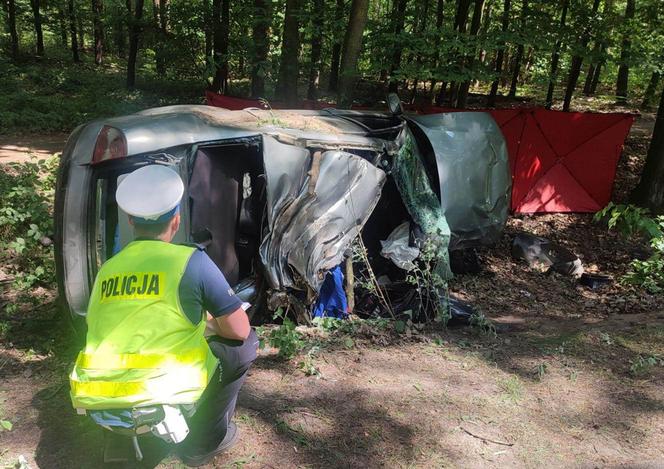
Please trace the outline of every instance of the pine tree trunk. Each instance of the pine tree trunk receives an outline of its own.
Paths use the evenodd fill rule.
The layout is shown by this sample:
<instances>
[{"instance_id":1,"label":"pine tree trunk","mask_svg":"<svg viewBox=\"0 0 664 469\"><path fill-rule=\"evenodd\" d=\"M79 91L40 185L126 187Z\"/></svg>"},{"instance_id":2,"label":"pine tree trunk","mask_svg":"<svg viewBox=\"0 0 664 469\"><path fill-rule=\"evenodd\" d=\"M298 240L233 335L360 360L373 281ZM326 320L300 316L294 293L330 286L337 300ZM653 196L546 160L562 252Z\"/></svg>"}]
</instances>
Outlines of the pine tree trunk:
<instances>
[{"instance_id":1,"label":"pine tree trunk","mask_svg":"<svg viewBox=\"0 0 664 469\"><path fill-rule=\"evenodd\" d=\"M226 93L227 89L228 73L228 53L230 26L230 0L213 0L213 7L212 11L213 21L213 41L215 68L215 75L211 87L214 92Z\"/></svg>"},{"instance_id":2,"label":"pine tree trunk","mask_svg":"<svg viewBox=\"0 0 664 469\"><path fill-rule=\"evenodd\" d=\"M129 15L130 20L129 31L129 49L127 69L127 88L132 90L135 86L136 76L136 66L140 37L142 29L141 25L143 13L144 0L135 0L133 19L130 10Z\"/></svg>"},{"instance_id":3,"label":"pine tree trunk","mask_svg":"<svg viewBox=\"0 0 664 469\"><path fill-rule=\"evenodd\" d=\"M265 85L266 63L268 58L269 48L269 32L271 21L271 0L254 0L254 7L252 37L254 50L251 67L251 95L254 97L263 97L265 93Z\"/></svg>"},{"instance_id":4,"label":"pine tree trunk","mask_svg":"<svg viewBox=\"0 0 664 469\"><path fill-rule=\"evenodd\" d=\"M495 69L496 77L492 83L487 102L488 107L495 107L496 98L501 76L502 74L505 51L506 46L504 40L499 44L496 56L496 62ZM510 11L511 5L511 0L504 0L504 3L502 19L502 29L503 34L507 33L509 26Z\"/></svg>"},{"instance_id":5,"label":"pine tree trunk","mask_svg":"<svg viewBox=\"0 0 664 469\"><path fill-rule=\"evenodd\" d=\"M17 31L16 20L16 9L15 0L7 0L7 16L8 28L10 35L10 46L11 56L14 61L18 60L19 52L19 39Z\"/></svg>"},{"instance_id":6,"label":"pine tree trunk","mask_svg":"<svg viewBox=\"0 0 664 469\"><path fill-rule=\"evenodd\" d=\"M339 70L341 55L342 39L338 32L334 37L334 41L332 49L329 81L328 86L328 90L331 92L335 92L338 90ZM344 0L336 0L335 19L335 30L342 21L344 16Z\"/></svg>"},{"instance_id":7,"label":"pine tree trunk","mask_svg":"<svg viewBox=\"0 0 664 469\"><path fill-rule=\"evenodd\" d=\"M82 53L83 52L85 51L85 33L83 25L83 15L81 14L77 14L76 16L78 28L78 39L79 49Z\"/></svg>"},{"instance_id":8,"label":"pine tree trunk","mask_svg":"<svg viewBox=\"0 0 664 469\"><path fill-rule=\"evenodd\" d=\"M648 208L657 214L664 214L664 90L661 96L655 125L645 165L642 172L640 181L632 195L633 201L640 205Z\"/></svg>"},{"instance_id":9,"label":"pine tree trunk","mask_svg":"<svg viewBox=\"0 0 664 469\"><path fill-rule=\"evenodd\" d=\"M559 36L555 44L551 59L551 65L549 81L545 105L545 109L551 109L553 102L553 95L556 81L557 81L558 68L560 56L560 49L562 45L562 40ZM565 27L567 12L568 12L569 0L564 0L560 20L559 30L561 35Z\"/></svg>"},{"instance_id":10,"label":"pine tree trunk","mask_svg":"<svg viewBox=\"0 0 664 469\"><path fill-rule=\"evenodd\" d=\"M442 39L442 29L444 18L444 0L437 0L435 29L436 33L433 58L431 68L436 71L440 65L440 47ZM432 77L430 85L430 96L433 100L436 82L436 79Z\"/></svg>"},{"instance_id":11,"label":"pine tree trunk","mask_svg":"<svg viewBox=\"0 0 664 469\"><path fill-rule=\"evenodd\" d=\"M399 37L403 31L405 20L405 13L408 0L395 0L394 19L392 31L393 37L395 41L389 74L390 80L388 87L388 91L393 92L398 92L398 81L393 75L400 69L403 49L403 44Z\"/></svg>"},{"instance_id":12,"label":"pine tree trunk","mask_svg":"<svg viewBox=\"0 0 664 469\"><path fill-rule=\"evenodd\" d=\"M510 98L514 98L516 95L517 87L520 73L521 63L523 58L524 52L525 47L523 43L523 39L521 39L517 47L517 52L515 58L512 78L510 88L508 95ZM522 31L526 31L526 18L528 10L528 0L523 0L522 12L521 17L521 22L520 26Z\"/></svg>"},{"instance_id":13,"label":"pine tree trunk","mask_svg":"<svg viewBox=\"0 0 664 469\"><path fill-rule=\"evenodd\" d=\"M588 68L585 79L583 92L585 96L590 96L591 94L592 82L596 65L591 63Z\"/></svg>"},{"instance_id":14,"label":"pine tree trunk","mask_svg":"<svg viewBox=\"0 0 664 469\"><path fill-rule=\"evenodd\" d=\"M471 23L470 34L471 37L476 36L481 25L482 15L485 0L475 0L473 15ZM470 85L470 78L469 78L460 84L456 105L456 108L461 109L465 109L467 101ZM469 55L465 61L469 69L472 70L474 66L475 55Z\"/></svg>"},{"instance_id":15,"label":"pine tree trunk","mask_svg":"<svg viewBox=\"0 0 664 469\"><path fill-rule=\"evenodd\" d=\"M568 112L571 106L571 102L581 70L583 59L583 57L579 55L572 56L572 61L568 77L566 90L563 105L563 111ZM585 49L588 44L590 36L590 21L597 13L599 6L600 0L594 0L591 15L583 32L580 42L581 49Z\"/></svg>"},{"instance_id":16,"label":"pine tree trunk","mask_svg":"<svg viewBox=\"0 0 664 469\"><path fill-rule=\"evenodd\" d=\"M307 98L311 100L317 99L317 92L319 84L320 74L320 62L322 49L323 31L323 26L325 18L325 0L314 0L313 4L312 27L312 33L310 59L310 65L308 85Z\"/></svg>"},{"instance_id":17,"label":"pine tree trunk","mask_svg":"<svg viewBox=\"0 0 664 469\"><path fill-rule=\"evenodd\" d=\"M286 8L284 22L284 29L282 41L281 61L277 86L277 96L289 106L296 106L298 102L298 91L299 65L298 61L300 49L299 26L299 20L301 4L301 0L286 0Z\"/></svg>"},{"instance_id":18,"label":"pine tree trunk","mask_svg":"<svg viewBox=\"0 0 664 469\"><path fill-rule=\"evenodd\" d=\"M414 29L417 33L419 37L424 37L427 26L427 22L429 9L430 0L423 0L423 3L417 17L419 21ZM414 104L417 97L417 91L419 79L415 78L413 84L410 102ZM421 69L424 57L422 52L418 52L415 61L417 70Z\"/></svg>"},{"instance_id":19,"label":"pine tree trunk","mask_svg":"<svg viewBox=\"0 0 664 469\"><path fill-rule=\"evenodd\" d=\"M353 100L353 92L357 76L357 65L362 46L362 39L368 18L369 0L352 0L350 16L348 26L344 37L343 50L343 55L341 60L339 81L338 100L339 107L344 108L350 108Z\"/></svg>"},{"instance_id":20,"label":"pine tree trunk","mask_svg":"<svg viewBox=\"0 0 664 469\"><path fill-rule=\"evenodd\" d=\"M603 67L604 63L605 62L599 62L595 68L591 85L590 94L593 95L595 94L598 86L602 67Z\"/></svg>"},{"instance_id":21,"label":"pine tree trunk","mask_svg":"<svg viewBox=\"0 0 664 469\"><path fill-rule=\"evenodd\" d=\"M71 49L74 62L80 62L78 41L77 37L77 33L76 18L74 7L74 0L68 0L68 11L70 31L71 43Z\"/></svg>"},{"instance_id":22,"label":"pine tree trunk","mask_svg":"<svg viewBox=\"0 0 664 469\"><path fill-rule=\"evenodd\" d=\"M95 64L99 65L102 64L104 49L104 26L102 21L103 5L103 0L92 0L92 10L93 26L94 42Z\"/></svg>"},{"instance_id":23,"label":"pine tree trunk","mask_svg":"<svg viewBox=\"0 0 664 469\"><path fill-rule=\"evenodd\" d=\"M62 6L58 6L57 19L58 17L58 29L59 29L61 45L66 48L68 44L67 27L66 14Z\"/></svg>"},{"instance_id":24,"label":"pine tree trunk","mask_svg":"<svg viewBox=\"0 0 664 469\"><path fill-rule=\"evenodd\" d=\"M640 107L645 110L649 109L652 105L653 100L660 80L661 75L658 71L651 73L651 77L645 92L643 101Z\"/></svg>"},{"instance_id":25,"label":"pine tree trunk","mask_svg":"<svg viewBox=\"0 0 664 469\"><path fill-rule=\"evenodd\" d=\"M167 71L166 60L166 43L168 39L169 27L169 5L168 0L153 0L153 3L156 13L157 44L155 54L155 62L157 74L165 75Z\"/></svg>"},{"instance_id":26,"label":"pine tree trunk","mask_svg":"<svg viewBox=\"0 0 664 469\"><path fill-rule=\"evenodd\" d=\"M621 53L620 58L620 64L617 77L616 88L616 104L626 104L627 99L629 75L629 63L631 56L631 44L629 28L627 25L623 36ZM626 5L626 9L624 17L624 23L628 23L634 18L635 12L635 0L627 0Z\"/></svg>"},{"instance_id":27,"label":"pine tree trunk","mask_svg":"<svg viewBox=\"0 0 664 469\"><path fill-rule=\"evenodd\" d=\"M42 22L40 10L40 0L31 0L31 5L33 13L34 24L36 36L36 47L38 56L44 56L44 46L42 26Z\"/></svg>"}]
</instances>

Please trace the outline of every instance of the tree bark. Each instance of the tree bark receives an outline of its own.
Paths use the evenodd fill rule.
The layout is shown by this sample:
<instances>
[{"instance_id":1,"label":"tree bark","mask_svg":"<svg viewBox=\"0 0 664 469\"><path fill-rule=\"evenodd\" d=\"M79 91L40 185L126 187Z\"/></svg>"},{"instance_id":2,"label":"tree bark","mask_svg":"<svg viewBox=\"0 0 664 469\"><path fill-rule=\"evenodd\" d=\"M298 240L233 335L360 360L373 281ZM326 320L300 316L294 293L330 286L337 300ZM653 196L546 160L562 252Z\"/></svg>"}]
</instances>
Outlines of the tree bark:
<instances>
[{"instance_id":1,"label":"tree bark","mask_svg":"<svg viewBox=\"0 0 664 469\"><path fill-rule=\"evenodd\" d=\"M339 70L342 43L339 34L334 34L334 41L332 49L330 73L328 87L329 92L336 92L338 88ZM336 0L335 19L335 24L334 31L341 23L344 16L344 0Z\"/></svg>"},{"instance_id":2,"label":"tree bark","mask_svg":"<svg viewBox=\"0 0 664 469\"><path fill-rule=\"evenodd\" d=\"M281 60L279 72L279 77L277 85L277 96L284 101L289 106L295 106L298 102L298 89L299 67L298 61L300 49L299 24L299 20L301 4L301 0L286 0L286 6L282 44Z\"/></svg>"},{"instance_id":3,"label":"tree bark","mask_svg":"<svg viewBox=\"0 0 664 469\"><path fill-rule=\"evenodd\" d=\"M104 26L102 21L103 5L103 0L92 0L92 8L93 28L94 42L95 64L99 65L103 63L104 41Z\"/></svg>"},{"instance_id":4,"label":"tree bark","mask_svg":"<svg viewBox=\"0 0 664 469\"><path fill-rule=\"evenodd\" d=\"M594 70L594 72L590 90L590 94L593 95L596 93L597 88L599 81L601 70L604 64L603 60L602 62L598 63Z\"/></svg>"},{"instance_id":5,"label":"tree bark","mask_svg":"<svg viewBox=\"0 0 664 469\"><path fill-rule=\"evenodd\" d=\"M344 37L343 54L341 61L340 70L338 98L338 103L341 108L348 108L352 105L353 97L353 91L357 76L357 65L362 46L362 39L368 16L369 0L352 0L350 16L347 30Z\"/></svg>"},{"instance_id":6,"label":"tree bark","mask_svg":"<svg viewBox=\"0 0 664 469\"><path fill-rule=\"evenodd\" d=\"M523 57L525 47L523 42L523 38L521 38L517 47L517 52L514 61L514 66L511 84L509 92L507 97L514 98L516 94L522 59ZM522 12L521 17L521 30L526 32L526 18L528 10L528 0L523 0Z\"/></svg>"},{"instance_id":7,"label":"tree bark","mask_svg":"<svg viewBox=\"0 0 664 469\"><path fill-rule=\"evenodd\" d=\"M429 8L429 0L423 0L422 8L417 17L419 20L416 25L415 29L419 37L423 37L426 31ZM417 91L419 79L416 77L413 83L413 86L410 103L414 105L417 95ZM421 68L424 57L423 58L424 53L420 50L417 54L415 61L416 63L416 69L420 70Z\"/></svg>"},{"instance_id":8,"label":"tree bark","mask_svg":"<svg viewBox=\"0 0 664 469\"><path fill-rule=\"evenodd\" d=\"M594 72L596 67L596 64L592 63L590 64L589 64L585 79L583 91L584 95L589 96L591 95L592 81L594 76Z\"/></svg>"},{"instance_id":9,"label":"tree bark","mask_svg":"<svg viewBox=\"0 0 664 469\"><path fill-rule=\"evenodd\" d=\"M32 0L30 1L33 13L34 26L36 35L36 51L38 56L44 56L44 47L42 26L42 22L40 10L40 0Z\"/></svg>"},{"instance_id":10,"label":"tree bark","mask_svg":"<svg viewBox=\"0 0 664 469\"><path fill-rule=\"evenodd\" d=\"M85 33L83 25L83 16L82 14L78 14L76 15L77 25L79 51L84 52L85 48Z\"/></svg>"},{"instance_id":11,"label":"tree bark","mask_svg":"<svg viewBox=\"0 0 664 469\"><path fill-rule=\"evenodd\" d=\"M564 0L559 25L559 36L555 44L551 59L551 68L547 93L545 104L545 109L551 109L553 102L553 96L555 85L557 78L560 55L560 49L562 45L562 41L561 36L565 27L566 20L569 4L569 0Z\"/></svg>"},{"instance_id":12,"label":"tree bark","mask_svg":"<svg viewBox=\"0 0 664 469\"><path fill-rule=\"evenodd\" d=\"M10 36L10 48L11 56L14 61L18 60L19 52L19 39L17 31L16 20L16 9L15 0L7 0L7 16L8 28Z\"/></svg>"},{"instance_id":13,"label":"tree bark","mask_svg":"<svg viewBox=\"0 0 664 469\"><path fill-rule=\"evenodd\" d=\"M66 13L62 5L58 5L57 15L58 23L58 27L60 35L60 39L62 47L66 48L68 44L67 27Z\"/></svg>"},{"instance_id":14,"label":"tree bark","mask_svg":"<svg viewBox=\"0 0 664 469\"><path fill-rule=\"evenodd\" d=\"M656 71L652 73L648 85L644 94L644 98L640 108L646 110L652 106L652 102L655 96L656 91L661 77L660 73Z\"/></svg>"},{"instance_id":15,"label":"tree bark","mask_svg":"<svg viewBox=\"0 0 664 469\"><path fill-rule=\"evenodd\" d=\"M394 17L392 32L393 38L395 42L392 57L389 75L390 77L390 81L388 87L388 91L393 92L398 92L398 80L394 79L394 74L400 69L403 49L403 43L399 37L403 31L405 20L405 13L408 1L409 0L395 0Z\"/></svg>"},{"instance_id":16,"label":"tree bark","mask_svg":"<svg viewBox=\"0 0 664 469\"><path fill-rule=\"evenodd\" d=\"M131 13L131 9L129 12L130 23L129 28L129 49L127 71L127 88L132 90L135 86L136 76L136 66L140 37L142 30L142 21L144 0L135 0L133 19Z\"/></svg>"},{"instance_id":17,"label":"tree bark","mask_svg":"<svg viewBox=\"0 0 664 469\"><path fill-rule=\"evenodd\" d=\"M476 36L481 25L482 16L485 0L475 0L473 15L471 23L470 34L471 37ZM460 84L456 105L456 108L463 109L466 107L470 84L470 77ZM474 67L475 53L474 52L464 60L470 70Z\"/></svg>"},{"instance_id":18,"label":"tree bark","mask_svg":"<svg viewBox=\"0 0 664 469\"><path fill-rule=\"evenodd\" d=\"M444 18L444 0L437 0L435 29L436 33L434 45L434 49L433 58L431 66L432 70L436 70L440 64L440 47L442 39L442 29ZM436 79L435 77L431 79L430 92L431 100L433 97L436 83Z\"/></svg>"},{"instance_id":19,"label":"tree bark","mask_svg":"<svg viewBox=\"0 0 664 469\"><path fill-rule=\"evenodd\" d=\"M629 72L629 63L631 56L631 43L629 25L626 25L623 36L621 53L620 58L620 64L617 77L616 86L616 104L625 104L627 100ZM628 23L634 18L635 12L635 0L627 0L624 18L624 23Z\"/></svg>"},{"instance_id":20,"label":"tree bark","mask_svg":"<svg viewBox=\"0 0 664 469\"><path fill-rule=\"evenodd\" d=\"M76 17L74 7L74 0L68 0L68 11L70 31L71 43L71 49L74 62L80 62L78 41L77 36L77 32Z\"/></svg>"},{"instance_id":21,"label":"tree bark","mask_svg":"<svg viewBox=\"0 0 664 469\"><path fill-rule=\"evenodd\" d=\"M319 84L320 74L320 62L322 49L323 31L323 26L325 19L325 0L314 0L313 4L312 25L312 32L309 75L307 95L308 99L313 100L317 99L317 92Z\"/></svg>"},{"instance_id":22,"label":"tree bark","mask_svg":"<svg viewBox=\"0 0 664 469\"><path fill-rule=\"evenodd\" d=\"M254 97L262 97L265 93L265 80L266 68L269 50L269 32L271 21L271 0L254 0L253 24L252 35L254 51L253 52L251 68L251 95Z\"/></svg>"},{"instance_id":23,"label":"tree bark","mask_svg":"<svg viewBox=\"0 0 664 469\"><path fill-rule=\"evenodd\" d=\"M153 6L154 4L157 35L157 44L155 52L155 60L156 70L158 74L162 75L166 74L167 69L166 62L166 48L165 46L168 39L169 25L169 4L168 0L153 0Z\"/></svg>"},{"instance_id":24,"label":"tree bark","mask_svg":"<svg viewBox=\"0 0 664 469\"><path fill-rule=\"evenodd\" d=\"M638 204L647 208L657 214L664 214L664 90L661 96L655 125L645 165L642 172L640 181L632 195L632 200Z\"/></svg>"},{"instance_id":25,"label":"tree bark","mask_svg":"<svg viewBox=\"0 0 664 469\"><path fill-rule=\"evenodd\" d=\"M488 107L495 107L497 92L500 82L500 78L502 74L505 51L506 44L504 39L502 39L498 47L495 69L496 77L492 83L487 102ZM509 26L511 0L504 0L504 3L502 19L502 26L501 30L503 35L507 33Z\"/></svg>"},{"instance_id":26,"label":"tree bark","mask_svg":"<svg viewBox=\"0 0 664 469\"><path fill-rule=\"evenodd\" d=\"M227 89L228 75L228 53L230 26L230 0L213 0L212 17L213 15L213 41L215 68L215 75L211 86L212 91L226 93Z\"/></svg>"},{"instance_id":27,"label":"tree bark","mask_svg":"<svg viewBox=\"0 0 664 469\"><path fill-rule=\"evenodd\" d=\"M583 56L579 55L573 55L572 61L568 77L566 90L563 105L563 111L566 112L570 111L571 101L577 84L581 69L583 60ZM580 48L585 49L588 44L590 36L590 21L596 14L599 7L600 0L594 0L591 13L586 26L583 31L580 41Z\"/></svg>"}]
</instances>

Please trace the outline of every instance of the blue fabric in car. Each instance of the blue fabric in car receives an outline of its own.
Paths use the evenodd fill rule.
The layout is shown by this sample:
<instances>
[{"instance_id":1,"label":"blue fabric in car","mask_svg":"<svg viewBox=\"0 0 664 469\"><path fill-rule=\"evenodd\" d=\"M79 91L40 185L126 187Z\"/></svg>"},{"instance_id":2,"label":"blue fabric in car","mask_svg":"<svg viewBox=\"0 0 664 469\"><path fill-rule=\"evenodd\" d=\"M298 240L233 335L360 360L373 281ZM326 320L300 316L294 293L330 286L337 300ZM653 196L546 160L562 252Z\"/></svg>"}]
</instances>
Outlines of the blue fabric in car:
<instances>
[{"instance_id":1,"label":"blue fabric in car","mask_svg":"<svg viewBox=\"0 0 664 469\"><path fill-rule=\"evenodd\" d=\"M313 311L313 317L331 317L339 319L345 319L348 315L347 299L344 288L343 283L344 278L341 266L338 266L328 272L319 292L319 297Z\"/></svg>"}]
</instances>

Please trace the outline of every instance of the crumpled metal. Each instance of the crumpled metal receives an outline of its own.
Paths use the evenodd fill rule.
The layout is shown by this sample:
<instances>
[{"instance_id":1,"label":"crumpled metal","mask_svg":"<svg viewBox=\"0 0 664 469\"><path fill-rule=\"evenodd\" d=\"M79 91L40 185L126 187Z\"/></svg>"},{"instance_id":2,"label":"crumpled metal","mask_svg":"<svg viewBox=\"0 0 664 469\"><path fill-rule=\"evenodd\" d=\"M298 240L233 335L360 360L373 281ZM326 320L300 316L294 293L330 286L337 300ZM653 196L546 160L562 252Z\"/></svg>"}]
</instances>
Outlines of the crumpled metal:
<instances>
[{"instance_id":1,"label":"crumpled metal","mask_svg":"<svg viewBox=\"0 0 664 469\"><path fill-rule=\"evenodd\" d=\"M382 187L385 181L385 173L365 159L343 151L329 151L322 153L319 172L313 193L309 193L309 174L302 169L310 166L301 162L302 154L298 148L278 143L264 149L264 157L267 181L267 207L270 232L265 237L260 248L261 259L272 287L280 289L292 288L302 284L296 279L298 277L317 293L324 280L326 272L341 263L351 243L359 233L380 198Z\"/></svg>"}]
</instances>

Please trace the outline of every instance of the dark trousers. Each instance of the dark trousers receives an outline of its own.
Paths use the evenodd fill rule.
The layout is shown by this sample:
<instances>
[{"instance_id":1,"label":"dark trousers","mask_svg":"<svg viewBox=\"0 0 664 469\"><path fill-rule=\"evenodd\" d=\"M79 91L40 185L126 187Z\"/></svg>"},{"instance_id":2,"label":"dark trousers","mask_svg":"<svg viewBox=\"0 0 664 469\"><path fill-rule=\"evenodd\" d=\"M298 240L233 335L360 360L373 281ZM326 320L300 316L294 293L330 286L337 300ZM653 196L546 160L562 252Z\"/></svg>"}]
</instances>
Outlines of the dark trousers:
<instances>
[{"instance_id":1,"label":"dark trousers","mask_svg":"<svg viewBox=\"0 0 664 469\"><path fill-rule=\"evenodd\" d=\"M209 452L216 448L226 435L228 425L234 415L238 394L244 382L248 369L257 357L258 339L253 329L245 341L230 340L215 336L209 339L209 345L213 353L219 360L220 364L219 368L208 385L199 402L195 413L188 421L190 432L186 439L180 444L182 450L189 454L201 454Z\"/></svg>"}]
</instances>

